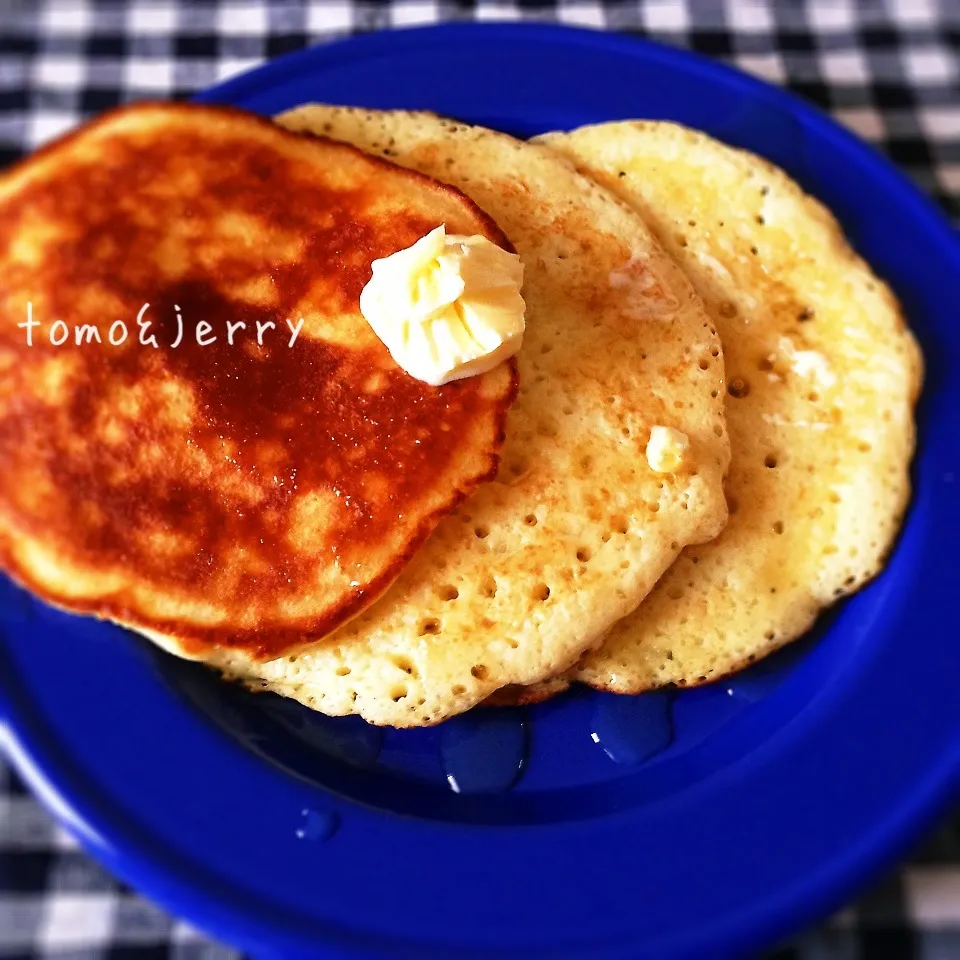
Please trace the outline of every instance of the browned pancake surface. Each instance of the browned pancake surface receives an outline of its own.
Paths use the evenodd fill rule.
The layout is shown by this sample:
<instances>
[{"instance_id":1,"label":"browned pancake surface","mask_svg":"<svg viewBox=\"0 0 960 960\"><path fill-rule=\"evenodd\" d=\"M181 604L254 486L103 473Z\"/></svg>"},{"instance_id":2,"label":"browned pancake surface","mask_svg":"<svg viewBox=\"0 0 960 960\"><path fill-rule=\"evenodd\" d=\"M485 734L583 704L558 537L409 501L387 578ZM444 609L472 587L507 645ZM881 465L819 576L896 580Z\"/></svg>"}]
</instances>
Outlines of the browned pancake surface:
<instances>
[{"instance_id":1,"label":"browned pancake surface","mask_svg":"<svg viewBox=\"0 0 960 960\"><path fill-rule=\"evenodd\" d=\"M0 559L7 570L53 603L170 634L193 656L214 644L240 647L265 658L330 631L379 596L444 513L496 469L506 411L517 389L514 364L435 389L399 369L358 311L358 298L374 259L409 245L442 222L453 233L481 233L506 247L510 244L489 218L454 189L334 142L297 135L239 111L184 105L142 105L115 112L27 160L0 179ZM136 316L145 303L157 345L141 344ZM30 348L21 327L29 301L40 324ZM98 324L103 343L76 343L77 326ZM107 343L114 320L124 320L130 334L120 347ZM67 342L51 346L49 327L58 318L68 324ZM274 324L257 345L257 322ZM227 342L226 322L245 323ZM183 341L176 347L178 311L183 319ZM305 320L292 348L290 327Z\"/></svg>"}]
</instances>

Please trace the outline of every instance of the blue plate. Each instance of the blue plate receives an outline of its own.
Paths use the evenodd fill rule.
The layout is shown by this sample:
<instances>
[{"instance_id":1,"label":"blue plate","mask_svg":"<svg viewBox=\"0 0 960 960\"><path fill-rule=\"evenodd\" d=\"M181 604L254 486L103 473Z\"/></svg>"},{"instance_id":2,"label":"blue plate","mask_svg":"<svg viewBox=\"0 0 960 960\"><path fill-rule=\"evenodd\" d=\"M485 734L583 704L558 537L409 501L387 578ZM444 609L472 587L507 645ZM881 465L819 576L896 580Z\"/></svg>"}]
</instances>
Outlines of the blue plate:
<instances>
[{"instance_id":1,"label":"blue plate","mask_svg":"<svg viewBox=\"0 0 960 960\"><path fill-rule=\"evenodd\" d=\"M836 211L856 246L896 290L929 358L913 502L903 534L884 574L804 640L728 683L672 695L617 698L581 691L533 709L468 716L434 730L382 732L352 718L331 721L271 696L252 697L214 680L201 668L173 660L118 629L51 611L2 580L0 666L4 744L37 793L101 861L170 909L248 951L279 956L501 957L715 957L758 948L833 909L906 846L955 794L960 768L957 607L960 518L960 337L956 303L960 248L946 221L884 160L815 111L780 91L684 53L616 36L537 26L457 26L373 35L296 54L207 92L203 98L271 113L311 99L378 107L423 107L521 135L636 115L677 120L771 157Z\"/></svg>"}]
</instances>

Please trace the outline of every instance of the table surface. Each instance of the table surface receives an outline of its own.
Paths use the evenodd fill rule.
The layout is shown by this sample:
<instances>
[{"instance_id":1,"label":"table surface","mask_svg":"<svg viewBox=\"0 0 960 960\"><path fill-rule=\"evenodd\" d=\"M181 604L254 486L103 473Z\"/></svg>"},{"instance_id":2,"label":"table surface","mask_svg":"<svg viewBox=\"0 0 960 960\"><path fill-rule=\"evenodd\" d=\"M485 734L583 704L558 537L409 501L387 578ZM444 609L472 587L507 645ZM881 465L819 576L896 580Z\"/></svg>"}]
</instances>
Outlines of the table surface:
<instances>
[{"instance_id":1,"label":"table surface","mask_svg":"<svg viewBox=\"0 0 960 960\"><path fill-rule=\"evenodd\" d=\"M350 33L454 19L537 19L625 31L722 59L813 101L885 152L956 220L960 215L960 0L778 0L606 0L529 0L522 2L423 0L309 2L246 0L0 0L0 166L87 117L127 99L180 97L281 54ZM138 896L85 856L28 794L15 775L0 760L0 957L54 957L73 960L157 957L211 960L238 956ZM960 959L960 816L938 828L912 858L837 917L769 955L780 960L853 960L877 958Z\"/></svg>"}]
</instances>

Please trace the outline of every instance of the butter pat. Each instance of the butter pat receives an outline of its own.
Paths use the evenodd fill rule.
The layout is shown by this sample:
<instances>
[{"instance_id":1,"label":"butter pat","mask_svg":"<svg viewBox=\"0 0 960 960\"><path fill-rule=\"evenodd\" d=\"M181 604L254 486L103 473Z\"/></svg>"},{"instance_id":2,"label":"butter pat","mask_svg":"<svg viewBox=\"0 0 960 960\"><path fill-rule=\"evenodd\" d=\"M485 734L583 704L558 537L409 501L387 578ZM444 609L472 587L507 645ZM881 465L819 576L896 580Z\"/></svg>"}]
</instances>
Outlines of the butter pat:
<instances>
[{"instance_id":1,"label":"butter pat","mask_svg":"<svg viewBox=\"0 0 960 960\"><path fill-rule=\"evenodd\" d=\"M656 425L651 428L651 434L646 449L646 456L650 468L656 472L663 473L674 473L684 467L688 461L690 449L689 438L683 432L664 426Z\"/></svg>"},{"instance_id":2,"label":"butter pat","mask_svg":"<svg viewBox=\"0 0 960 960\"><path fill-rule=\"evenodd\" d=\"M410 375L435 386L488 371L519 351L523 338L525 305L520 292L524 270L519 258L481 236L448 235L441 225L411 246L372 263L372 277L360 294L360 311L396 361Z\"/></svg>"}]
</instances>

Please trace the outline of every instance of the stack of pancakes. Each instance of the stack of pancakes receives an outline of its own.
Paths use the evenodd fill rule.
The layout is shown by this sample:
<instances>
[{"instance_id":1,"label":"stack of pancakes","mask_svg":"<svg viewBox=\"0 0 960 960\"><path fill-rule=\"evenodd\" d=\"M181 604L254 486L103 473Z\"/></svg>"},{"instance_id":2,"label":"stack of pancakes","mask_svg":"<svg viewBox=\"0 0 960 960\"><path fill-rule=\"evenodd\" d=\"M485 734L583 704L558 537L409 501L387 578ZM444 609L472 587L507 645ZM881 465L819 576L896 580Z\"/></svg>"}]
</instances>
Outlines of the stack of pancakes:
<instances>
[{"instance_id":1,"label":"stack of pancakes","mask_svg":"<svg viewBox=\"0 0 960 960\"><path fill-rule=\"evenodd\" d=\"M559 693L574 681L626 693L715 680L800 635L821 609L877 573L906 504L921 358L891 295L849 248L831 216L775 168L691 131L658 122L608 124L526 142L426 114L305 106L271 121L223 108L145 104L114 112L27 160L0 179L0 564L49 603L123 623L179 655L204 661L253 688L272 690L330 715L357 713L375 724L433 724L485 701L528 702ZM479 234L521 255L527 331L518 357L483 375L432 388L401 371L358 311L372 261L408 246L442 222L450 233ZM132 333L125 342L50 341L46 327L60 319L74 327L128 320ZM690 442L682 466L666 472L645 455L654 426L681 432ZM29 346L22 325L28 305L40 323ZM155 345L138 338L137 316L153 322ZM227 323L248 325L229 342Z\"/></svg>"}]
</instances>

